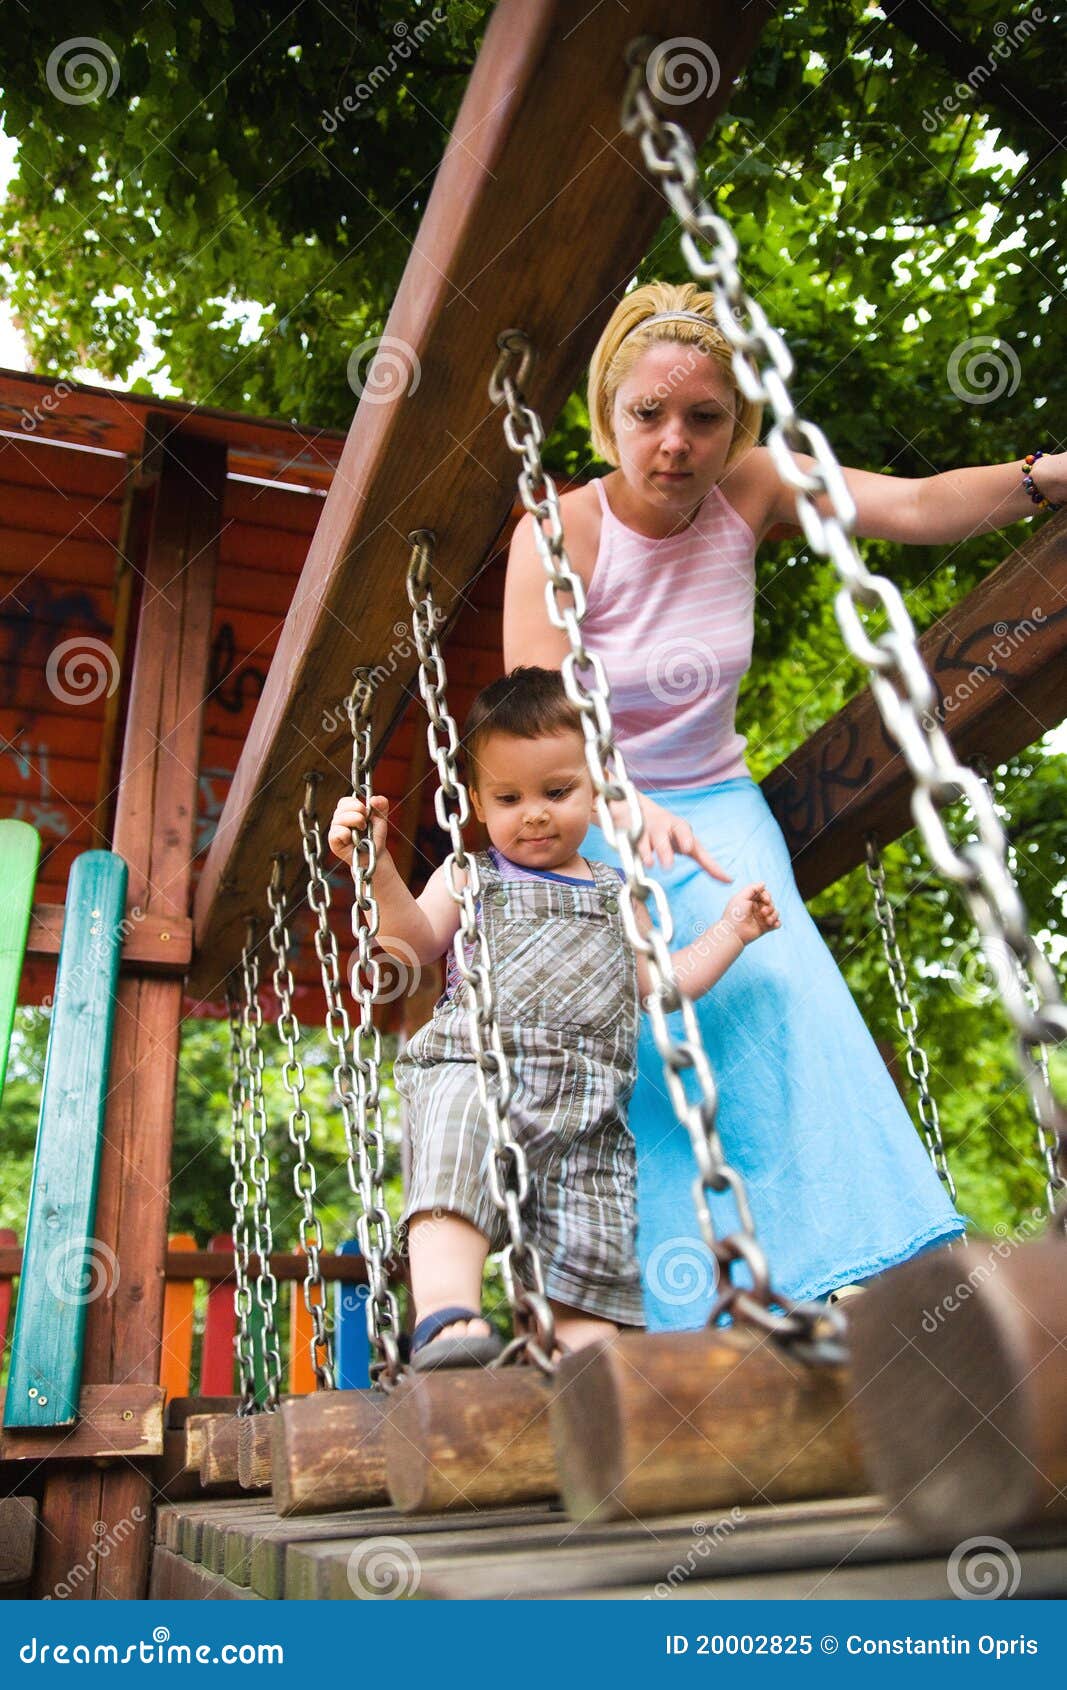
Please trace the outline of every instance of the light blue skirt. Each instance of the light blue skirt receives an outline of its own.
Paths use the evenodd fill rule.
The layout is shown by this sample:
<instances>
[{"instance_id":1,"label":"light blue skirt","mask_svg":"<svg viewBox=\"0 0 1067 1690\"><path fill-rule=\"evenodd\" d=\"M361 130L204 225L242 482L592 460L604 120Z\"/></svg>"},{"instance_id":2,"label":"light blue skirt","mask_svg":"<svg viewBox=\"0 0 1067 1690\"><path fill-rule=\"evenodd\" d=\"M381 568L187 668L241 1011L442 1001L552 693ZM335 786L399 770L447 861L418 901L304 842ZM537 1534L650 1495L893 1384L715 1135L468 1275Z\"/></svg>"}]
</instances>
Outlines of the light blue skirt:
<instances>
[{"instance_id":1,"label":"light blue skirt","mask_svg":"<svg viewBox=\"0 0 1067 1690\"><path fill-rule=\"evenodd\" d=\"M745 777L698 788L656 790L656 802L689 822L695 834L733 881L733 887L711 878L688 857L677 856L669 873L657 861L650 871L666 890L676 926L671 949L681 949L720 917L732 889L764 880L781 914L781 928L754 941L696 1007L718 1089L718 1124L726 1160L742 1175L775 1288L794 1299L813 1299L949 1241L964 1230L839 970L800 897L783 835L758 785ZM641 1020L637 1082L629 1113L638 1156L638 1246L649 1330L685 1329L705 1324L714 1294L715 1264L700 1236L691 1195L695 1166L687 1132L677 1121L667 1093L648 1015ZM583 841L583 854L617 865L619 858L595 825ZM736 1229L736 1207L727 1195L711 1199L717 1234Z\"/></svg>"}]
</instances>

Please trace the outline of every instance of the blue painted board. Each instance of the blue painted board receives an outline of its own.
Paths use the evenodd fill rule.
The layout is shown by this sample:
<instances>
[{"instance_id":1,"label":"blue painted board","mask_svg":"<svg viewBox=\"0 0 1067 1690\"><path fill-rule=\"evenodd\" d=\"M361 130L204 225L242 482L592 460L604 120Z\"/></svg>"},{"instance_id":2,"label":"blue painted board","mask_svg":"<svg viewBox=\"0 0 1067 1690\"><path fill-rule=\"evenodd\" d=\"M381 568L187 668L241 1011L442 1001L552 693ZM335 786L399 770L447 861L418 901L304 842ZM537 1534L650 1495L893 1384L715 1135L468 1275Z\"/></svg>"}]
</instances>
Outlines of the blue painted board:
<instances>
[{"instance_id":1,"label":"blue painted board","mask_svg":"<svg viewBox=\"0 0 1067 1690\"><path fill-rule=\"evenodd\" d=\"M4 1417L4 1428L54 1427L73 1423L77 1417L87 1305L98 1296L114 1295L118 1263L108 1246L93 1236L103 1128L108 1088L116 987L122 941L128 869L122 858L109 851L90 851L76 858L70 874L51 1023Z\"/></svg>"},{"instance_id":2,"label":"blue painted board","mask_svg":"<svg viewBox=\"0 0 1067 1690\"><path fill-rule=\"evenodd\" d=\"M335 1384L342 1389L368 1388L370 1384L370 1343L367 1328L367 1286L336 1281L333 1286L335 1331L334 1336ZM358 1242L352 1240L340 1243L337 1254L358 1256L360 1252Z\"/></svg>"}]
</instances>

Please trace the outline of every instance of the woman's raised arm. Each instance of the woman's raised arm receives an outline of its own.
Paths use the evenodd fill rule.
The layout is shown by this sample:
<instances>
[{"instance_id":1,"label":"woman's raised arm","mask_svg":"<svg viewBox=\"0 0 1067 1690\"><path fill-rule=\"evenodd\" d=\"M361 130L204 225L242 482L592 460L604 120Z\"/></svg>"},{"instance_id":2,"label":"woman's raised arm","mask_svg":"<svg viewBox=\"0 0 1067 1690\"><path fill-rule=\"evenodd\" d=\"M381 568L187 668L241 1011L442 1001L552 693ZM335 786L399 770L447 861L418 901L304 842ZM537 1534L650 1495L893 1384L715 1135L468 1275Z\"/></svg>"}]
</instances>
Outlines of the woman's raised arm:
<instances>
[{"instance_id":1,"label":"woman's raised arm","mask_svg":"<svg viewBox=\"0 0 1067 1690\"><path fill-rule=\"evenodd\" d=\"M857 508L855 531L860 537L877 538L908 544L947 544L1001 528L1035 514L1038 508L1024 487L1021 457L1008 463L960 468L921 478L901 478L847 467L842 471ZM1041 456L1032 474L1036 489L1055 506L1067 501L1067 452ZM773 477L771 509L774 522L797 522L793 490L780 479L772 460L765 473ZM814 460L798 453L798 461L805 470L814 467ZM822 497L818 507L828 513L830 503Z\"/></svg>"}]
</instances>

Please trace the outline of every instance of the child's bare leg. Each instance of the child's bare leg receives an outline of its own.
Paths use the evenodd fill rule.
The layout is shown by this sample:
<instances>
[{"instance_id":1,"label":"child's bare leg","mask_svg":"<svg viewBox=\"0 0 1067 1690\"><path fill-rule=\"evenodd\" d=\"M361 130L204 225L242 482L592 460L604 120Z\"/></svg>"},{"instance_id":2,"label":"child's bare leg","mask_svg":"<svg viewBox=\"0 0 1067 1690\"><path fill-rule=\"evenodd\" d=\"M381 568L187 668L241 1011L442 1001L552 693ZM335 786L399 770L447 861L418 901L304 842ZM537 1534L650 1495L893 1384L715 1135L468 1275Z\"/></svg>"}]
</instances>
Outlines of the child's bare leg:
<instances>
[{"instance_id":1,"label":"child's bare leg","mask_svg":"<svg viewBox=\"0 0 1067 1690\"><path fill-rule=\"evenodd\" d=\"M412 1288L417 1322L443 1308L459 1306L475 1309L481 1309L483 1272L488 1253L488 1239L465 1219L457 1215L422 1212L412 1217L408 1226L408 1246ZM478 1319L454 1323L444 1328L441 1337L488 1335L488 1322Z\"/></svg>"},{"instance_id":2,"label":"child's bare leg","mask_svg":"<svg viewBox=\"0 0 1067 1690\"><path fill-rule=\"evenodd\" d=\"M551 1300L551 1306L555 1319L556 1336L558 1343L570 1350L576 1350L615 1335L619 1329L617 1324L605 1318L594 1315L580 1309Z\"/></svg>"}]
</instances>

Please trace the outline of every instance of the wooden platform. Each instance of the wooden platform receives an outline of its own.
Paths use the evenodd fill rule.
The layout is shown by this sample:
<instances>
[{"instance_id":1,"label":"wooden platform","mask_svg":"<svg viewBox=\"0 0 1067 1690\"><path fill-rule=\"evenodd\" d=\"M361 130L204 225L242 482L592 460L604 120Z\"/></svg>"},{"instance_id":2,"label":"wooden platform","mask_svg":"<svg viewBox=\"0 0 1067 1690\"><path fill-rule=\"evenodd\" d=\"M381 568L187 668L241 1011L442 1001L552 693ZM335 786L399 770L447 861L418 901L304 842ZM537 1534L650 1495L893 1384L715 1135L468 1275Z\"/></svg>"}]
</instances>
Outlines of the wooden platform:
<instances>
[{"instance_id":1,"label":"wooden platform","mask_svg":"<svg viewBox=\"0 0 1067 1690\"><path fill-rule=\"evenodd\" d=\"M753 1508L713 1517L677 1516L652 1522L623 1521L583 1527L552 1506L535 1506L460 1516L403 1516L390 1508L283 1520L266 1499L245 1499L166 1504L158 1509L150 1595L154 1598L204 1600L407 1598L426 1599L640 1599L654 1596L687 1599L948 1599L956 1594L949 1581L948 1558L958 1541L953 1537L940 1552L918 1542L904 1526L887 1517L877 1498ZM1018 1599L1067 1596L1067 1532L1062 1525L1018 1535L1011 1546L1019 1565Z\"/></svg>"}]
</instances>

